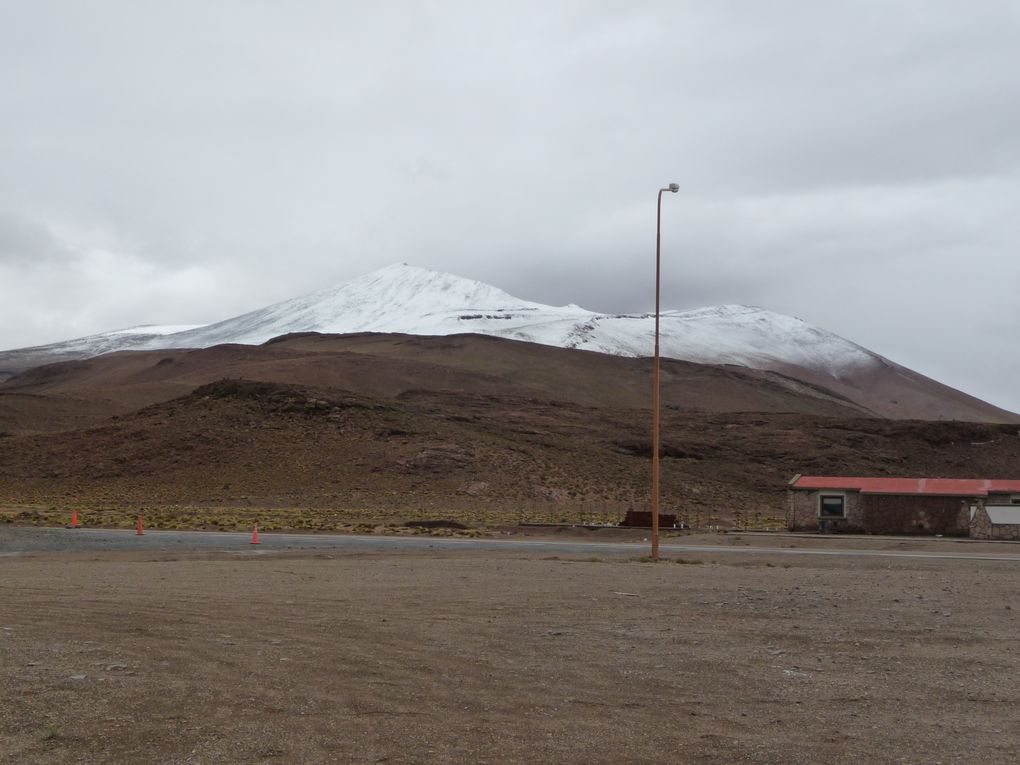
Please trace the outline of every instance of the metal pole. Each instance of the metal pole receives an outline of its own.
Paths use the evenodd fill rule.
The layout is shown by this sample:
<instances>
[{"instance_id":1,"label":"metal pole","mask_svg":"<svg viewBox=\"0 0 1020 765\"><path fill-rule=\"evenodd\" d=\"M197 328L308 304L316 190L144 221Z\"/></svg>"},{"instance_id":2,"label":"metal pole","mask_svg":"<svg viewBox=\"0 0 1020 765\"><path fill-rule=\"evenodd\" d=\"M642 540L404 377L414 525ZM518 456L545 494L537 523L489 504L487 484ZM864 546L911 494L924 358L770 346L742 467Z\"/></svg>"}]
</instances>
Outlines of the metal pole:
<instances>
[{"instance_id":1,"label":"metal pole","mask_svg":"<svg viewBox=\"0 0 1020 765\"><path fill-rule=\"evenodd\" d=\"M659 190L657 198L656 245L655 312L654 378L653 389L653 437L652 449L653 453L652 472L652 516L651 557L653 562L659 561L659 530L660 482L659 478L660 458L660 299L661 267L661 206L662 194L667 191L675 193L679 190L678 184L673 183Z\"/></svg>"},{"instance_id":2,"label":"metal pole","mask_svg":"<svg viewBox=\"0 0 1020 765\"><path fill-rule=\"evenodd\" d=\"M652 515L651 556L653 563L659 560L659 519L660 419L660 324L661 238L661 201L663 192L668 189L660 189L657 199L656 243L655 296L655 326L654 359L652 464Z\"/></svg>"}]
</instances>

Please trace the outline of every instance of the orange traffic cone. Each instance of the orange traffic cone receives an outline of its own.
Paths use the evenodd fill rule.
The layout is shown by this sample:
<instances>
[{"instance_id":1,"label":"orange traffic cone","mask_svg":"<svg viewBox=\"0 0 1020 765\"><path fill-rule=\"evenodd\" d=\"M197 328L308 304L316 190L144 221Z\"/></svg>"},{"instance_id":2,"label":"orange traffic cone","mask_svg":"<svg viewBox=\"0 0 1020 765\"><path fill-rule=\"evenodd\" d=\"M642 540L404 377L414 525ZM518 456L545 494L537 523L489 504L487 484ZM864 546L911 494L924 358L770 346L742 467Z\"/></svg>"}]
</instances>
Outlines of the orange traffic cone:
<instances>
[{"instance_id":1,"label":"orange traffic cone","mask_svg":"<svg viewBox=\"0 0 1020 765\"><path fill-rule=\"evenodd\" d=\"M79 524L78 513L75 509L72 516L71 525L72 528L79 528Z\"/></svg>"},{"instance_id":2,"label":"orange traffic cone","mask_svg":"<svg viewBox=\"0 0 1020 765\"><path fill-rule=\"evenodd\" d=\"M137 526L136 535L144 535L143 521L140 513L138 516L138 522Z\"/></svg>"},{"instance_id":3,"label":"orange traffic cone","mask_svg":"<svg viewBox=\"0 0 1020 765\"><path fill-rule=\"evenodd\" d=\"M256 545L260 544L258 523L256 522L254 526L251 542L252 545Z\"/></svg>"}]
</instances>

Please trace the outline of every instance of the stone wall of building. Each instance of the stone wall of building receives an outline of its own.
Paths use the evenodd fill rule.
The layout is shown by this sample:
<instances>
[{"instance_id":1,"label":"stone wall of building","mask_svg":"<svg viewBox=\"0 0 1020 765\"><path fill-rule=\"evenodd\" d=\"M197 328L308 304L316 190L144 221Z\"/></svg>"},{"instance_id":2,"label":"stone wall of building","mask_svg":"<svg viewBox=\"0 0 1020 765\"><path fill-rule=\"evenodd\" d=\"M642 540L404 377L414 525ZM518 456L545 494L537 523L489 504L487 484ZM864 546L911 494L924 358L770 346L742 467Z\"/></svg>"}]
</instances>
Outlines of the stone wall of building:
<instances>
[{"instance_id":1,"label":"stone wall of building","mask_svg":"<svg viewBox=\"0 0 1020 765\"><path fill-rule=\"evenodd\" d=\"M845 499L846 518L842 519L825 519L825 531L835 533L912 534L955 536L968 536L970 527L970 500L960 498L919 495L864 495L855 491L805 491L791 490L788 496L787 527L794 531L820 531L820 521L818 514L819 500L821 495L843 495Z\"/></svg>"},{"instance_id":2,"label":"stone wall of building","mask_svg":"<svg viewBox=\"0 0 1020 765\"><path fill-rule=\"evenodd\" d=\"M971 501L957 497L946 497L922 495L864 495L863 500L863 514L862 525L867 533L884 534L913 534L955 536L968 536Z\"/></svg>"},{"instance_id":3,"label":"stone wall of building","mask_svg":"<svg viewBox=\"0 0 1020 765\"><path fill-rule=\"evenodd\" d=\"M983 502L977 506L974 517L970 522L970 536L975 539L998 540L1008 540L1015 541L1020 540L1020 524L992 524Z\"/></svg>"},{"instance_id":4,"label":"stone wall of building","mask_svg":"<svg viewBox=\"0 0 1020 765\"><path fill-rule=\"evenodd\" d=\"M820 495L845 495L846 519L825 519L825 531L834 533L845 532L863 532L863 512L860 493L855 491L812 491L790 490L787 517L787 528L793 531L820 531L818 512Z\"/></svg>"}]
</instances>

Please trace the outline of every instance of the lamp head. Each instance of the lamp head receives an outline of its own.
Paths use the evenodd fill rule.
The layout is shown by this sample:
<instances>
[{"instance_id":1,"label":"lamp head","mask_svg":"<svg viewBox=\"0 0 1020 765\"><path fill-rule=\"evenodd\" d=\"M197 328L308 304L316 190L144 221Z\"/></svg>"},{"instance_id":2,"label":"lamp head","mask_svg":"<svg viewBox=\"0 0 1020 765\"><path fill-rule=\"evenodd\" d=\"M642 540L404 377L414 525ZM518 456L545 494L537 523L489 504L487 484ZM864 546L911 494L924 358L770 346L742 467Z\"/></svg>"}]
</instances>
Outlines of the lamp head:
<instances>
[{"instance_id":1,"label":"lamp head","mask_svg":"<svg viewBox=\"0 0 1020 765\"><path fill-rule=\"evenodd\" d=\"M679 191L679 185L676 183L670 183L668 186L669 191L675 193Z\"/></svg>"}]
</instances>

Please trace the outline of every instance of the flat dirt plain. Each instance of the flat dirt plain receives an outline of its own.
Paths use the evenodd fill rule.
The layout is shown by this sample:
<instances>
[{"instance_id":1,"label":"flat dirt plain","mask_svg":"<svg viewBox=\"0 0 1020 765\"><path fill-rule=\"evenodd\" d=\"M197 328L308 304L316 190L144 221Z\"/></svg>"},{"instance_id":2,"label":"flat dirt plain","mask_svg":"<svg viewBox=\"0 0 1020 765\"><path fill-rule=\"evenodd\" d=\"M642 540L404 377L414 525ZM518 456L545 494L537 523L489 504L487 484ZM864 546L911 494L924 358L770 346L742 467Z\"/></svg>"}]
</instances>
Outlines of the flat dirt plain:
<instances>
[{"instance_id":1,"label":"flat dirt plain","mask_svg":"<svg viewBox=\"0 0 1020 765\"><path fill-rule=\"evenodd\" d=\"M531 553L414 552L358 554L344 552L256 553L50 552L0 557L0 762L7 763L639 763L1016 763L1019 749L1020 654L1017 650L1019 563L1002 561L699 554L656 564L621 558L559 558ZM1017 553L1019 545L883 540L886 549ZM778 537L768 544L800 544Z\"/></svg>"}]
</instances>

